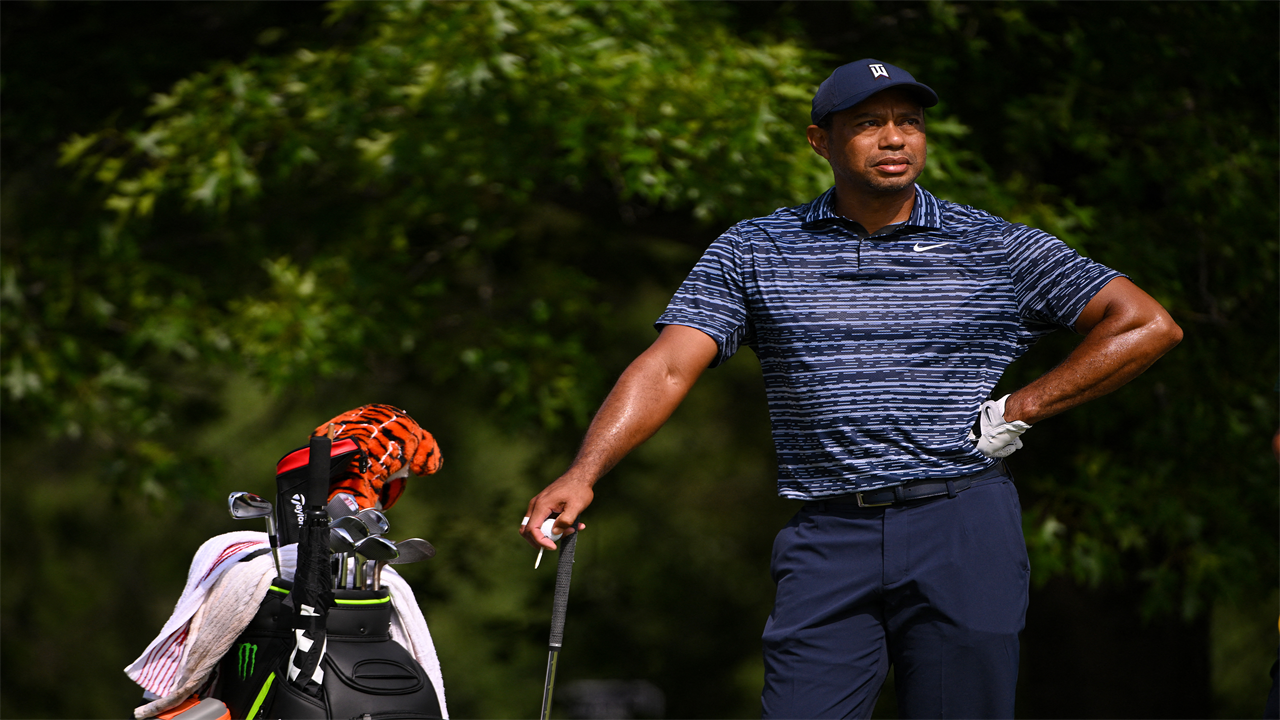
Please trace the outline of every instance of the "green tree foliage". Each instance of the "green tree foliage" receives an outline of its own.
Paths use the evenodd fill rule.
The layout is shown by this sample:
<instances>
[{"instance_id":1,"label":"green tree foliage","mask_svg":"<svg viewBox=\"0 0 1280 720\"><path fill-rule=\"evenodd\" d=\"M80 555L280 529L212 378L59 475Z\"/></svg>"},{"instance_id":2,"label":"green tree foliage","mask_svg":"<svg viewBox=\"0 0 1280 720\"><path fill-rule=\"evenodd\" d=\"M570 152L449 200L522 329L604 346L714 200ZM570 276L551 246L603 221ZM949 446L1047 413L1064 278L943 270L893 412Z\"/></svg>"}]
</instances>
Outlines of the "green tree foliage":
<instances>
[{"instance_id":1,"label":"green tree foliage","mask_svg":"<svg viewBox=\"0 0 1280 720\"><path fill-rule=\"evenodd\" d=\"M181 81L151 104L152 121L138 130L106 130L68 140L61 155L87 182L102 183L110 219L76 237L77 258L28 252L5 263L8 332L21 343L5 358L6 399L30 409L53 432L75 435L86 426L145 437L179 398L172 397L174 365L245 364L279 390L364 371L370 358L430 358L415 368L438 380L470 367L499 383L503 408L553 427L569 416L580 425L600 392L596 364L583 348L584 334L607 323L598 280L572 258L604 240L602 230L560 199L615 198L647 207L691 205L699 217L743 215L764 197L776 204L795 203L820 186L817 163L787 138L813 72L794 42L755 46L733 39L714 19L715 7L529 5L335 5L332 20L359 13L363 36L348 45L224 65ZM19 289L38 277L57 301L30 306ZM806 182L787 185L800 170Z\"/></svg>"}]
</instances>

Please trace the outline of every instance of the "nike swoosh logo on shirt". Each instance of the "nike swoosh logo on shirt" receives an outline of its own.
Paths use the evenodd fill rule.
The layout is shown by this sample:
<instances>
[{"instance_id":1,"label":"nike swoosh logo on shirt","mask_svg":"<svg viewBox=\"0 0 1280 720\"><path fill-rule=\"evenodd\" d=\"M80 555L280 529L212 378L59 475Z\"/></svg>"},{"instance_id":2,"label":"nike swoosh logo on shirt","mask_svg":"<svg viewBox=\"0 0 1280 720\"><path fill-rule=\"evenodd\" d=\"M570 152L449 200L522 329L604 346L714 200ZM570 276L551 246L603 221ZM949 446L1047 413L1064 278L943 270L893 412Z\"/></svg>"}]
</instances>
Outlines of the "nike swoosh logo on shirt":
<instances>
[{"instance_id":1,"label":"nike swoosh logo on shirt","mask_svg":"<svg viewBox=\"0 0 1280 720\"><path fill-rule=\"evenodd\" d=\"M922 246L918 243L914 246L913 250L916 252L922 252L944 246L945 245L953 243L948 242L942 242L944 243L933 244L935 245Z\"/></svg>"}]
</instances>

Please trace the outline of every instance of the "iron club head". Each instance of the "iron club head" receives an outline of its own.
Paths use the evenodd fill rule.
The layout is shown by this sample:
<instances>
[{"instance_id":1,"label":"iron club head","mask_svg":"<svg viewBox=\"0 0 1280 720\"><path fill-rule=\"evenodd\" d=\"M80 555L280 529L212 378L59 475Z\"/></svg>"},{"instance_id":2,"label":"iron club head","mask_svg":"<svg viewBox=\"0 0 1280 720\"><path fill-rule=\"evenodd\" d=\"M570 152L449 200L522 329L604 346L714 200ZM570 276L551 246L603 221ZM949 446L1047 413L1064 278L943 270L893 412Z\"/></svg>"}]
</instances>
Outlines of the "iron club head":
<instances>
[{"instance_id":1,"label":"iron club head","mask_svg":"<svg viewBox=\"0 0 1280 720\"><path fill-rule=\"evenodd\" d=\"M433 558L436 551L430 543L420 538L412 538L401 541L396 545L400 556L389 561L390 564L404 564L422 561Z\"/></svg>"},{"instance_id":2,"label":"iron club head","mask_svg":"<svg viewBox=\"0 0 1280 720\"><path fill-rule=\"evenodd\" d=\"M265 518L269 542L277 576L281 576L281 564L277 544L277 538L274 513L272 504L255 494L242 491L230 493L228 500L228 508L232 517L236 519L249 519L261 517Z\"/></svg>"},{"instance_id":3,"label":"iron club head","mask_svg":"<svg viewBox=\"0 0 1280 720\"><path fill-rule=\"evenodd\" d=\"M394 542L380 536L372 535L358 541L354 547L354 551L363 558L371 560L389 561L399 557L399 550Z\"/></svg>"},{"instance_id":4,"label":"iron club head","mask_svg":"<svg viewBox=\"0 0 1280 720\"><path fill-rule=\"evenodd\" d=\"M330 527L329 545L330 550L335 553L347 553L352 551L355 546L355 540L347 530L343 528L338 528Z\"/></svg>"},{"instance_id":5,"label":"iron club head","mask_svg":"<svg viewBox=\"0 0 1280 720\"><path fill-rule=\"evenodd\" d=\"M370 528L355 515L351 515L338 518L330 522L330 529L341 529L347 532L353 541L358 541L370 535Z\"/></svg>"},{"instance_id":6,"label":"iron club head","mask_svg":"<svg viewBox=\"0 0 1280 720\"><path fill-rule=\"evenodd\" d=\"M368 535L384 535L389 529L389 523L386 517L381 511L371 508L361 509L355 516L368 528Z\"/></svg>"},{"instance_id":7,"label":"iron club head","mask_svg":"<svg viewBox=\"0 0 1280 720\"><path fill-rule=\"evenodd\" d=\"M411 538L397 543L398 556L389 560L381 560L376 563L373 574L373 590L381 590L381 575L383 567L388 564L404 564L422 561L434 557L436 549L428 542L419 538Z\"/></svg>"},{"instance_id":8,"label":"iron club head","mask_svg":"<svg viewBox=\"0 0 1280 720\"><path fill-rule=\"evenodd\" d=\"M272 512L272 504L255 494L243 491L232 492L228 499L228 508L231 516L236 519L251 519L270 516Z\"/></svg>"},{"instance_id":9,"label":"iron club head","mask_svg":"<svg viewBox=\"0 0 1280 720\"><path fill-rule=\"evenodd\" d=\"M359 509L353 497L350 493L337 493L328 503L326 507L330 517L335 519L341 517L352 515Z\"/></svg>"},{"instance_id":10,"label":"iron club head","mask_svg":"<svg viewBox=\"0 0 1280 720\"><path fill-rule=\"evenodd\" d=\"M370 579L367 573L366 561L377 561L369 563L375 567L399 556L399 552L395 543L379 535L371 535L357 542L354 549L358 556L356 582L356 588L367 589L366 582Z\"/></svg>"}]
</instances>

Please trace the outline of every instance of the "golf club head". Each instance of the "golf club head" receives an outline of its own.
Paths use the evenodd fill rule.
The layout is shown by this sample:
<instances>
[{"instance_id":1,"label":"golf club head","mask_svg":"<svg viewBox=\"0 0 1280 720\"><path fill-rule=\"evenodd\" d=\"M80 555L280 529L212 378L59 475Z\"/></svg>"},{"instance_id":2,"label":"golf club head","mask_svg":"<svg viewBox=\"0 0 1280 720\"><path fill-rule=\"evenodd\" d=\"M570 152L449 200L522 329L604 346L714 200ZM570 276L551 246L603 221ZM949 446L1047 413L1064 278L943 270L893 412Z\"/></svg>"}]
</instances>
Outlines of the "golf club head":
<instances>
[{"instance_id":1,"label":"golf club head","mask_svg":"<svg viewBox=\"0 0 1280 720\"><path fill-rule=\"evenodd\" d=\"M395 543L381 536L372 535L357 542L354 548L355 552L364 558L370 560L391 561L399 556L399 551Z\"/></svg>"},{"instance_id":2,"label":"golf club head","mask_svg":"<svg viewBox=\"0 0 1280 720\"><path fill-rule=\"evenodd\" d=\"M329 544L330 550L335 553L347 553L352 551L355 546L355 540L347 530L343 528L336 528L330 527Z\"/></svg>"},{"instance_id":3,"label":"golf club head","mask_svg":"<svg viewBox=\"0 0 1280 720\"><path fill-rule=\"evenodd\" d=\"M422 561L434 557L436 551L430 543L420 538L412 538L401 541L396 544L399 554L397 558L390 560L390 564L404 564Z\"/></svg>"},{"instance_id":4,"label":"golf club head","mask_svg":"<svg viewBox=\"0 0 1280 720\"><path fill-rule=\"evenodd\" d=\"M331 520L329 527L332 529L341 529L347 532L353 541L358 541L370 535L370 529L356 515L350 515Z\"/></svg>"},{"instance_id":5,"label":"golf club head","mask_svg":"<svg viewBox=\"0 0 1280 720\"><path fill-rule=\"evenodd\" d=\"M228 508L231 516L236 519L251 519L271 516L272 512L272 504L255 494L243 491L238 491L230 494L228 501Z\"/></svg>"},{"instance_id":6,"label":"golf club head","mask_svg":"<svg viewBox=\"0 0 1280 720\"><path fill-rule=\"evenodd\" d=\"M371 508L366 508L356 513L355 517L360 519L368 529L368 535L384 535L389 529L389 523L386 517L381 511Z\"/></svg>"},{"instance_id":7,"label":"golf club head","mask_svg":"<svg viewBox=\"0 0 1280 720\"><path fill-rule=\"evenodd\" d=\"M327 503L327 511L331 519L343 517L355 514L359 509L352 495L348 493L338 493Z\"/></svg>"}]
</instances>

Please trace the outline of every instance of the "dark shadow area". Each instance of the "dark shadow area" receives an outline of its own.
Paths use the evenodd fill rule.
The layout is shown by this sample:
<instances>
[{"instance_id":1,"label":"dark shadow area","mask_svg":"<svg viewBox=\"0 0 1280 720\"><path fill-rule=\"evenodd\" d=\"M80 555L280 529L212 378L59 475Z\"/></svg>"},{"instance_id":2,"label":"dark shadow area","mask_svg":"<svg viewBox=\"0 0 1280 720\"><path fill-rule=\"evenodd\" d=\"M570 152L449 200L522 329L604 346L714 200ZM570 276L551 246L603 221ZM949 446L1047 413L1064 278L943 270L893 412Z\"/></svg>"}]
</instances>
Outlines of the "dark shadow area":
<instances>
[{"instance_id":1,"label":"dark shadow area","mask_svg":"<svg viewBox=\"0 0 1280 720\"><path fill-rule=\"evenodd\" d=\"M1022 636L1022 663L1019 680L1017 715L1029 718L1205 718L1213 716L1209 660L1209 622L1206 616L1185 623L1176 617L1145 620L1139 615L1140 591L1130 587L1087 590L1060 577L1032 592L1026 628Z\"/></svg>"}]
</instances>

